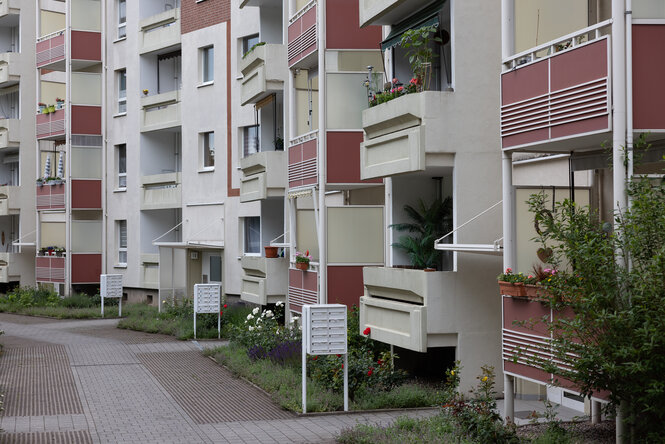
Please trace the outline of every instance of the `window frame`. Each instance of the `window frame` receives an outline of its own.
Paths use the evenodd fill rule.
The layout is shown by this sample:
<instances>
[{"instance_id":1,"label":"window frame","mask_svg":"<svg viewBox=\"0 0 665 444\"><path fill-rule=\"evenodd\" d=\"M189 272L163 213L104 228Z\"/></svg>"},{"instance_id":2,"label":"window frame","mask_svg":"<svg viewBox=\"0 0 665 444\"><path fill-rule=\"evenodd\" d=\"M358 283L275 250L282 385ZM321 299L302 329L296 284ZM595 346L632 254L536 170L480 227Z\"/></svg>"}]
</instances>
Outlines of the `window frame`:
<instances>
[{"instance_id":1,"label":"window frame","mask_svg":"<svg viewBox=\"0 0 665 444\"><path fill-rule=\"evenodd\" d=\"M214 83L215 74L214 65L214 45L208 45L200 48L201 60L201 66L200 64L201 73L200 77L201 85L208 85ZM209 73L210 77L207 77Z\"/></svg>"},{"instance_id":2,"label":"window frame","mask_svg":"<svg viewBox=\"0 0 665 444\"><path fill-rule=\"evenodd\" d=\"M247 256L261 256L261 220L260 216L247 216L243 218L243 225L242 223L243 235L242 237L243 241L243 254ZM248 243L252 240L248 238L252 228L256 229L257 227L251 227L251 222L258 222L258 237L257 246L256 251L249 251L249 247Z\"/></svg>"},{"instance_id":3,"label":"window frame","mask_svg":"<svg viewBox=\"0 0 665 444\"><path fill-rule=\"evenodd\" d=\"M117 27L117 39L125 39L127 34L126 29L127 21L126 4L126 0L118 0L117 7L118 20ZM123 15L123 8L124 10L124 18Z\"/></svg>"},{"instance_id":4,"label":"window frame","mask_svg":"<svg viewBox=\"0 0 665 444\"><path fill-rule=\"evenodd\" d=\"M126 190L127 186L127 173L126 169L127 165L127 157L126 144L117 144L116 147L116 167L117 189L120 190ZM124 156L124 171L121 171L121 167L122 163L121 160ZM124 186L122 183L124 180ZM121 157L121 153L123 154Z\"/></svg>"},{"instance_id":5,"label":"window frame","mask_svg":"<svg viewBox=\"0 0 665 444\"><path fill-rule=\"evenodd\" d=\"M242 127L243 131L242 136L242 158L245 158L257 153L261 152L260 125L256 124ZM251 128L254 128L256 132L255 136L256 144L256 148L254 152L248 152L248 142L250 135L249 133Z\"/></svg>"},{"instance_id":6,"label":"window frame","mask_svg":"<svg viewBox=\"0 0 665 444\"><path fill-rule=\"evenodd\" d=\"M126 68L115 71L117 72L117 115L125 115L127 112L127 75ZM124 82L124 90L122 88Z\"/></svg>"},{"instance_id":7,"label":"window frame","mask_svg":"<svg viewBox=\"0 0 665 444\"><path fill-rule=\"evenodd\" d=\"M127 266L128 257L127 240L127 219L121 220L116 220L117 230L117 265L122 266ZM123 243L123 229L124 231L124 246ZM122 260L124 255L124 263Z\"/></svg>"},{"instance_id":8,"label":"window frame","mask_svg":"<svg viewBox=\"0 0 665 444\"><path fill-rule=\"evenodd\" d=\"M201 159L201 166L202 170L209 171L214 170L215 166L215 131L208 131L200 133ZM212 144L210 143L212 138Z\"/></svg>"}]
</instances>

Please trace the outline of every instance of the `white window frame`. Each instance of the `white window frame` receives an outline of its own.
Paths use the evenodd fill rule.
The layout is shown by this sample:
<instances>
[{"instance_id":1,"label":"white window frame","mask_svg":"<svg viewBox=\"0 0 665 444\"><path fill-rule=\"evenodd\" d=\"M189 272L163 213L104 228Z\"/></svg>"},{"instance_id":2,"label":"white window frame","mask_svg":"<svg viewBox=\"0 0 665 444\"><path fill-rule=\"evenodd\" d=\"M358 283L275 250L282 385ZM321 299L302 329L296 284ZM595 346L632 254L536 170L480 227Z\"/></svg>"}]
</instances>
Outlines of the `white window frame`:
<instances>
[{"instance_id":1,"label":"white window frame","mask_svg":"<svg viewBox=\"0 0 665 444\"><path fill-rule=\"evenodd\" d=\"M214 170L215 166L215 135L214 131L200 133L201 153L201 171L210 171ZM206 165L206 158L211 158L211 164ZM211 135L212 137L212 144L211 141ZM208 156L205 155L209 152Z\"/></svg>"},{"instance_id":2,"label":"white window frame","mask_svg":"<svg viewBox=\"0 0 665 444\"><path fill-rule=\"evenodd\" d=\"M119 266L127 266L127 254L128 256L127 247L127 220L116 220L117 228L117 249L118 253L117 257ZM123 229L124 231L124 246L123 243ZM124 255L124 263L122 260Z\"/></svg>"},{"instance_id":3,"label":"white window frame","mask_svg":"<svg viewBox=\"0 0 665 444\"><path fill-rule=\"evenodd\" d=\"M117 184L117 190L126 190L127 186L127 174L126 170L127 166L127 155L126 144L120 144L116 146L116 153L117 151L116 160ZM121 169L121 154L124 150L124 173ZM124 186L122 183L124 180Z\"/></svg>"},{"instance_id":4,"label":"white window frame","mask_svg":"<svg viewBox=\"0 0 665 444\"><path fill-rule=\"evenodd\" d=\"M126 20L127 16L126 11L126 0L118 0L118 10L117 8L118 17L117 38L118 40L126 38ZM121 11L124 4L124 18Z\"/></svg>"},{"instance_id":5,"label":"white window frame","mask_svg":"<svg viewBox=\"0 0 665 444\"><path fill-rule=\"evenodd\" d=\"M261 136L260 125L250 125L242 128L243 130L242 137L241 158L245 158L257 153L261 152ZM246 149L248 145L249 134L250 128L256 128L256 138L255 136L256 144L256 150L251 153L247 153Z\"/></svg>"},{"instance_id":6,"label":"white window frame","mask_svg":"<svg viewBox=\"0 0 665 444\"><path fill-rule=\"evenodd\" d=\"M125 115L127 112L127 76L126 69L121 69L117 71L117 78L118 84L117 83L118 104L118 110L117 115ZM124 91L122 88L123 80L124 78Z\"/></svg>"},{"instance_id":7,"label":"white window frame","mask_svg":"<svg viewBox=\"0 0 665 444\"><path fill-rule=\"evenodd\" d=\"M242 236L243 248L243 254L247 256L261 256L261 223L260 216L248 216L243 218L242 230L243 230ZM249 220L255 220L258 219L259 245L256 251L248 251L247 239L249 226L248 227Z\"/></svg>"},{"instance_id":8,"label":"white window frame","mask_svg":"<svg viewBox=\"0 0 665 444\"><path fill-rule=\"evenodd\" d=\"M201 86L213 84L215 76L214 61L214 45L211 45L200 48L201 62L200 68L201 70ZM210 78L207 77L208 72L210 72Z\"/></svg>"}]
</instances>

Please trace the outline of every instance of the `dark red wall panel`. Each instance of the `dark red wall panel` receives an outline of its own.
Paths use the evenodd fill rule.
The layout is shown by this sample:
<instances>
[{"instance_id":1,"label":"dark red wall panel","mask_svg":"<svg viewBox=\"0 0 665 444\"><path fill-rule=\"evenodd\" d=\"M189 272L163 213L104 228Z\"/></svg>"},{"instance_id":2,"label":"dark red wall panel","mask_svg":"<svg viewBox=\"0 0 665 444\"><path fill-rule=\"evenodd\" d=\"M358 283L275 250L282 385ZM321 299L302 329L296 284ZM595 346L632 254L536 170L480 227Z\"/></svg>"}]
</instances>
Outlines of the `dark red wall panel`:
<instances>
[{"instance_id":1,"label":"dark red wall panel","mask_svg":"<svg viewBox=\"0 0 665 444\"><path fill-rule=\"evenodd\" d=\"M102 254L72 254L71 260L72 272L72 284L81 283L97 283L101 280L99 279L102 269Z\"/></svg>"},{"instance_id":2,"label":"dark red wall panel","mask_svg":"<svg viewBox=\"0 0 665 444\"><path fill-rule=\"evenodd\" d=\"M97 32L81 31L73 31L71 33L71 51L72 59L77 60L101 61L101 33Z\"/></svg>"},{"instance_id":3,"label":"dark red wall panel","mask_svg":"<svg viewBox=\"0 0 665 444\"><path fill-rule=\"evenodd\" d=\"M102 135L101 124L101 116L102 114L100 106L94 106L72 105L71 110L71 127L72 134L95 135Z\"/></svg>"},{"instance_id":4,"label":"dark red wall panel","mask_svg":"<svg viewBox=\"0 0 665 444\"><path fill-rule=\"evenodd\" d=\"M363 275L363 266L327 266L328 275L327 277L328 303L334 303L343 304L351 307L354 305L359 306L359 298L364 294Z\"/></svg>"},{"instance_id":5,"label":"dark red wall panel","mask_svg":"<svg viewBox=\"0 0 665 444\"><path fill-rule=\"evenodd\" d=\"M101 209L101 180L72 180L72 209Z\"/></svg>"},{"instance_id":6,"label":"dark red wall panel","mask_svg":"<svg viewBox=\"0 0 665 444\"><path fill-rule=\"evenodd\" d=\"M665 129L665 113L662 108L665 103L665 58L655 53L656 48L665 48L665 25L633 25L633 80L634 128L646 130L657 129Z\"/></svg>"},{"instance_id":7,"label":"dark red wall panel","mask_svg":"<svg viewBox=\"0 0 665 444\"><path fill-rule=\"evenodd\" d=\"M349 132L326 132L327 146L326 150L327 156L327 183L335 184L372 183L382 183L382 178L362 181L360 178L360 144L363 140L363 132L359 131Z\"/></svg>"},{"instance_id":8,"label":"dark red wall panel","mask_svg":"<svg viewBox=\"0 0 665 444\"><path fill-rule=\"evenodd\" d=\"M326 45L328 49L379 49L382 38L382 26L368 26L361 29L359 26L359 2L356 0L336 0L326 2L326 24L327 36Z\"/></svg>"},{"instance_id":9,"label":"dark red wall panel","mask_svg":"<svg viewBox=\"0 0 665 444\"><path fill-rule=\"evenodd\" d=\"M551 57L551 65L550 69L551 79L551 91L553 92L573 86L608 76L608 57L607 38L597 42Z\"/></svg>"},{"instance_id":10,"label":"dark red wall panel","mask_svg":"<svg viewBox=\"0 0 665 444\"><path fill-rule=\"evenodd\" d=\"M501 77L502 106L508 104L528 99L548 93L548 61L544 60L515 70L504 73Z\"/></svg>"}]
</instances>

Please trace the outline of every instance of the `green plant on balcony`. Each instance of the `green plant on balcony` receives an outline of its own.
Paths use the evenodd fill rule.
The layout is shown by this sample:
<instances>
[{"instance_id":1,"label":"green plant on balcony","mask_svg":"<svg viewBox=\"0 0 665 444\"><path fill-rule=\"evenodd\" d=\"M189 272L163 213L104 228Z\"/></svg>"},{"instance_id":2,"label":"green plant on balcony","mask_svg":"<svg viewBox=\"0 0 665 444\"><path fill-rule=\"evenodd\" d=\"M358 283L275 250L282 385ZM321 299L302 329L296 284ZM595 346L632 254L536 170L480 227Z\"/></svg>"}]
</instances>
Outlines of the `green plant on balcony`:
<instances>
[{"instance_id":1,"label":"green plant on balcony","mask_svg":"<svg viewBox=\"0 0 665 444\"><path fill-rule=\"evenodd\" d=\"M378 92L372 96L369 105L371 107L387 102L407 94L418 92L417 84L418 80L416 78L412 78L408 85L404 86L400 83L398 79L394 78L391 83L386 83L384 91Z\"/></svg>"},{"instance_id":2,"label":"green plant on balcony","mask_svg":"<svg viewBox=\"0 0 665 444\"><path fill-rule=\"evenodd\" d=\"M430 25L415 29L410 29L403 33L400 41L400 45L407 50L406 55L408 58L414 77L417 81L416 85L418 92L423 91L428 89L431 78L432 68L432 62L436 55L431 45L432 42L442 43L442 39L437 36L438 26L434 25Z\"/></svg>"},{"instance_id":3,"label":"green plant on balcony","mask_svg":"<svg viewBox=\"0 0 665 444\"><path fill-rule=\"evenodd\" d=\"M402 208L412 222L408 222L389 225L397 231L413 233L412 235L402 236L392 246L406 252L413 267L418 269L437 268L440 262L441 256L440 252L434 249L436 239L452 230L452 198L448 197L443 200L436 199L429 206L420 198L416 207L407 204Z\"/></svg>"},{"instance_id":4,"label":"green plant on balcony","mask_svg":"<svg viewBox=\"0 0 665 444\"><path fill-rule=\"evenodd\" d=\"M308 250L307 249L305 253L299 252L297 250L295 260L296 264L296 268L300 269L301 270L307 270L309 267L310 262L312 258Z\"/></svg>"},{"instance_id":5,"label":"green plant on balcony","mask_svg":"<svg viewBox=\"0 0 665 444\"><path fill-rule=\"evenodd\" d=\"M242 59L245 59L247 55L251 54L255 48L266 45L266 42L259 42L255 44L248 50L248 51L243 54Z\"/></svg>"},{"instance_id":6,"label":"green plant on balcony","mask_svg":"<svg viewBox=\"0 0 665 444\"><path fill-rule=\"evenodd\" d=\"M38 105L38 109L40 114L46 113L47 106L45 103L41 102L39 102Z\"/></svg>"}]
</instances>

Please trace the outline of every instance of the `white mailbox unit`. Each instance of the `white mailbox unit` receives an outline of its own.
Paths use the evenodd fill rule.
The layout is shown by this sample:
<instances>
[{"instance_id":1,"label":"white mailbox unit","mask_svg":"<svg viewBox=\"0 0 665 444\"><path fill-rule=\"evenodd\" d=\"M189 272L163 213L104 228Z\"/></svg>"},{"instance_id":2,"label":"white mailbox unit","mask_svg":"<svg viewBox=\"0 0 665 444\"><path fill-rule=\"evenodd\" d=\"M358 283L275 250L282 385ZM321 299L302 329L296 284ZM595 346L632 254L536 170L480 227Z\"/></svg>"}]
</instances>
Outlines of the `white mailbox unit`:
<instances>
[{"instance_id":1,"label":"white mailbox unit","mask_svg":"<svg viewBox=\"0 0 665 444\"><path fill-rule=\"evenodd\" d=\"M100 279L101 312L102 317L104 317L104 298L119 298L119 316L123 315L121 306L122 300L122 291L123 287L122 282L122 274L101 274Z\"/></svg>"},{"instance_id":2,"label":"white mailbox unit","mask_svg":"<svg viewBox=\"0 0 665 444\"><path fill-rule=\"evenodd\" d=\"M198 313L217 313L218 319L218 338L221 338L221 318L220 314L221 306L220 298L221 292L221 288L220 284L194 284L194 337L196 340L196 317Z\"/></svg>"},{"instance_id":3,"label":"white mailbox unit","mask_svg":"<svg viewBox=\"0 0 665 444\"><path fill-rule=\"evenodd\" d=\"M306 355L321 355L344 354L344 411L348 411L348 365L347 342L347 306L340 304L317 304L315 305L303 305L302 310L302 396L303 413L306 413Z\"/></svg>"}]
</instances>

